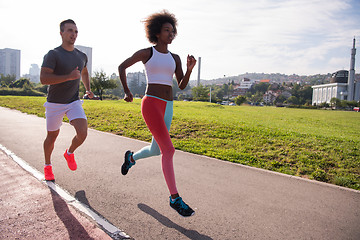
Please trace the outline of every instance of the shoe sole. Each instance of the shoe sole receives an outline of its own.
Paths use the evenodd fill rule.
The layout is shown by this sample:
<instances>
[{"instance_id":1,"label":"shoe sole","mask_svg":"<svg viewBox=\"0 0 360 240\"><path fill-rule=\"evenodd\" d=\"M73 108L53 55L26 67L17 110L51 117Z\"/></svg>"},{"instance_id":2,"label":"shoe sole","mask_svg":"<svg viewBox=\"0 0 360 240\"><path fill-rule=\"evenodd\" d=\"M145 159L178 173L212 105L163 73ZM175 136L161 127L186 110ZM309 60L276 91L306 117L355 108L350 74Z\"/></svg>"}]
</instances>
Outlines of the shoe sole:
<instances>
[{"instance_id":1,"label":"shoe sole","mask_svg":"<svg viewBox=\"0 0 360 240\"><path fill-rule=\"evenodd\" d=\"M176 214L177 212L180 216L185 218L190 217L195 215L195 211L193 211L193 213L191 215L187 216L182 215L175 209L170 205L171 208L175 211L176 211Z\"/></svg>"},{"instance_id":2,"label":"shoe sole","mask_svg":"<svg viewBox=\"0 0 360 240\"><path fill-rule=\"evenodd\" d=\"M128 169L126 169L125 162L122 166L121 171L122 175L126 175L128 173Z\"/></svg>"},{"instance_id":3,"label":"shoe sole","mask_svg":"<svg viewBox=\"0 0 360 240\"><path fill-rule=\"evenodd\" d=\"M121 168L121 171L122 175L126 175L128 173L129 169L130 168L126 168L126 160L128 155L131 154L131 151L127 151L125 154L124 158L124 162Z\"/></svg>"},{"instance_id":4,"label":"shoe sole","mask_svg":"<svg viewBox=\"0 0 360 240\"><path fill-rule=\"evenodd\" d=\"M174 209L181 217L186 218L191 217L195 215L195 210L191 215L187 216L182 215L179 213Z\"/></svg>"}]
</instances>

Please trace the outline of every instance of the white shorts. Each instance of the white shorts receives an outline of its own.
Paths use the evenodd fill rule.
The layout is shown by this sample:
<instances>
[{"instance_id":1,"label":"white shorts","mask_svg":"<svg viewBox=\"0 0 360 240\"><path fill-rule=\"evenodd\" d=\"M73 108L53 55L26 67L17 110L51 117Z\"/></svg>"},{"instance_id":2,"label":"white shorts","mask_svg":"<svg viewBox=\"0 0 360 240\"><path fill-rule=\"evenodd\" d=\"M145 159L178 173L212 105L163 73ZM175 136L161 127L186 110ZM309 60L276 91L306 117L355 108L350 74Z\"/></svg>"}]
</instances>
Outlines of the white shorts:
<instances>
[{"instance_id":1,"label":"white shorts","mask_svg":"<svg viewBox=\"0 0 360 240\"><path fill-rule=\"evenodd\" d=\"M68 104L62 104L46 102L44 105L46 111L45 112L47 127L47 131L55 131L59 130L62 124L63 118L66 114L70 122L75 119L84 118L82 119L87 119L84 111L82 107L83 101L79 100L78 100Z\"/></svg>"}]
</instances>

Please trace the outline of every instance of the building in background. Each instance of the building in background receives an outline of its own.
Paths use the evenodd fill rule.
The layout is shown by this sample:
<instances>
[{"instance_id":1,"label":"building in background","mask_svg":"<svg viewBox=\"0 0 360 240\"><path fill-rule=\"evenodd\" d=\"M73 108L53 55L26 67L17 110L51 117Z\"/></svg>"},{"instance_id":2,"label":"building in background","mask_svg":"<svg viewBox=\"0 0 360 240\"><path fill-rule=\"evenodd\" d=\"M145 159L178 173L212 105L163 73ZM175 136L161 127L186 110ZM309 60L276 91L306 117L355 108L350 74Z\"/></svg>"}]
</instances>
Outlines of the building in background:
<instances>
[{"instance_id":1,"label":"building in background","mask_svg":"<svg viewBox=\"0 0 360 240\"><path fill-rule=\"evenodd\" d=\"M244 96L255 83L255 81L248 78L244 78L240 81L239 85L234 86L234 91L233 89L232 97L234 98L240 95Z\"/></svg>"},{"instance_id":2,"label":"building in background","mask_svg":"<svg viewBox=\"0 0 360 240\"><path fill-rule=\"evenodd\" d=\"M75 49L76 48L86 54L88 59L87 67L90 77L92 76L92 48L90 47L83 46L79 45L75 45Z\"/></svg>"},{"instance_id":3,"label":"building in background","mask_svg":"<svg viewBox=\"0 0 360 240\"><path fill-rule=\"evenodd\" d=\"M40 69L38 65L36 64L31 64L31 68L29 70L29 77L31 82L38 83L40 82Z\"/></svg>"},{"instance_id":4,"label":"building in background","mask_svg":"<svg viewBox=\"0 0 360 240\"><path fill-rule=\"evenodd\" d=\"M127 76L126 76L128 83L137 86L146 85L147 82L145 73L144 71L142 72L127 73Z\"/></svg>"},{"instance_id":5,"label":"building in background","mask_svg":"<svg viewBox=\"0 0 360 240\"><path fill-rule=\"evenodd\" d=\"M312 105L318 105L322 103L330 103L331 98L336 98L340 100L355 101L360 101L360 81L355 82L355 68L354 70L356 50L355 45L355 37L353 40L353 47L351 51L350 71L345 70L341 70L334 73L332 75L330 83L321 85L312 86L313 90Z\"/></svg>"},{"instance_id":6,"label":"building in background","mask_svg":"<svg viewBox=\"0 0 360 240\"><path fill-rule=\"evenodd\" d=\"M15 75L16 79L20 79L20 62L21 52L22 51L14 49L7 48L3 49L0 49L0 74L7 75Z\"/></svg>"}]
</instances>

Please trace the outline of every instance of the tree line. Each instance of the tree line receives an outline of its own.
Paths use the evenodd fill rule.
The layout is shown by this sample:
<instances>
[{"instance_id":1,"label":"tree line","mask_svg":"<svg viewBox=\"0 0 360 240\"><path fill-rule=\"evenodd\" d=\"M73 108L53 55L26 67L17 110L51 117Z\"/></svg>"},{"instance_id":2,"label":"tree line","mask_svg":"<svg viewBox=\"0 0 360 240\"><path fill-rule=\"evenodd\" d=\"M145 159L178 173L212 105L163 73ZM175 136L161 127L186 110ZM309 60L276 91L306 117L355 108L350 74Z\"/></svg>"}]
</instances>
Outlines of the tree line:
<instances>
[{"instance_id":1,"label":"tree line","mask_svg":"<svg viewBox=\"0 0 360 240\"><path fill-rule=\"evenodd\" d=\"M226 100L232 100L238 105L239 105L245 102L253 105L257 105L264 102L264 94L269 91L276 92L279 94L273 101L269 103L264 103L267 105L276 105L280 104L297 105L311 105L312 95L312 90L311 86L302 86L299 84L295 84L291 83L287 84L285 82L281 84L271 84L266 82L262 82L257 84L253 84L249 90L243 95L238 96L234 98L231 97L233 93L235 86L234 82L229 83L225 83L221 85L215 85L207 86L201 85L197 87L192 88L193 96L193 100L200 101L209 101L210 91L211 88L211 102L220 102ZM286 92L285 91L289 93L290 97L280 93Z\"/></svg>"},{"instance_id":2,"label":"tree line","mask_svg":"<svg viewBox=\"0 0 360 240\"><path fill-rule=\"evenodd\" d=\"M207 86L202 85L191 88L189 84L182 92L177 86L175 78L173 81L173 96L178 100L186 100L201 101L217 103L224 101L231 101L238 105L245 103L256 105L297 106L306 106L310 107L312 104L312 88L308 85L304 86L296 83L274 83L262 82L257 84L253 84L244 95L240 95L236 97L232 97L234 90L237 85L232 81L227 83L207 85ZM29 79L23 78L16 80L15 75L9 75L5 76L0 74L0 95L18 95L45 96L47 93L47 86L40 83L35 84L29 81ZM108 77L103 70L95 72L91 80L91 88L94 94L98 96L100 100L107 99L120 99L124 97L124 92L119 77L113 78ZM316 107L349 108L359 106L360 103L355 101L349 102L340 100L335 98L331 100L330 104L326 103L321 104ZM140 98L145 95L146 86L145 82L140 83L135 81L128 81L129 87L134 96ZM276 92L277 96L270 102L264 103L264 94L269 91ZM86 93L84 86L80 83L80 98Z\"/></svg>"}]
</instances>

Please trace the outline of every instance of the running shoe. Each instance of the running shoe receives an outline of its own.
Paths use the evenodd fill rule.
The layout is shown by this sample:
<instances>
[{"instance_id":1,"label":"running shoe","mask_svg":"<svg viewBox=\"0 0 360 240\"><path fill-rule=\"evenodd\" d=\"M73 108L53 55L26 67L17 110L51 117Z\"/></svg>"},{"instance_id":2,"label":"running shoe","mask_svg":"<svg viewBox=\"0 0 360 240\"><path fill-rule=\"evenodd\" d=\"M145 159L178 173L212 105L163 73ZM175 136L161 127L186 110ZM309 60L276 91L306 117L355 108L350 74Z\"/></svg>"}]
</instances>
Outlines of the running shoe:
<instances>
[{"instance_id":1,"label":"running shoe","mask_svg":"<svg viewBox=\"0 0 360 240\"><path fill-rule=\"evenodd\" d=\"M177 197L173 202L170 195L170 206L175 210L182 216L185 217L189 217L194 215L195 213L195 211L188 206L182 199L181 197Z\"/></svg>"},{"instance_id":2,"label":"running shoe","mask_svg":"<svg viewBox=\"0 0 360 240\"><path fill-rule=\"evenodd\" d=\"M64 154L64 156L67 162L68 166L70 170L75 171L77 169L77 165L74 157L74 153L70 154L67 153L68 149L67 148Z\"/></svg>"},{"instance_id":3,"label":"running shoe","mask_svg":"<svg viewBox=\"0 0 360 240\"><path fill-rule=\"evenodd\" d=\"M54 175L52 170L52 166L44 166L44 170L45 180L49 181L53 181L55 180Z\"/></svg>"},{"instance_id":4,"label":"running shoe","mask_svg":"<svg viewBox=\"0 0 360 240\"><path fill-rule=\"evenodd\" d=\"M133 162L131 161L131 157L133 154L134 153L129 150L125 153L124 162L121 168L121 173L124 175L126 175L131 167L134 165L135 165L135 161Z\"/></svg>"}]
</instances>

